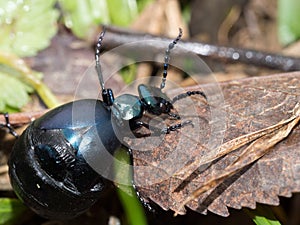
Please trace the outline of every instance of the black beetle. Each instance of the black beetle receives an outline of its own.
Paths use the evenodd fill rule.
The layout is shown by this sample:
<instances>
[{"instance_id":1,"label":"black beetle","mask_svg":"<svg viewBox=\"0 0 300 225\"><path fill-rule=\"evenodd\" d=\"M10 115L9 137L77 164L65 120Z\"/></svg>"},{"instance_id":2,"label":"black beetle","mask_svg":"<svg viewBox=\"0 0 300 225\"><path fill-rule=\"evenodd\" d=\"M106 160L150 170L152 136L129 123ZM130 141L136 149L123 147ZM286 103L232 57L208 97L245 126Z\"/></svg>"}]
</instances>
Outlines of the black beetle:
<instances>
[{"instance_id":1,"label":"black beetle","mask_svg":"<svg viewBox=\"0 0 300 225\"><path fill-rule=\"evenodd\" d=\"M165 85L171 50L180 39L183 33L180 28L179 36L167 47L162 82L160 88L148 86L142 84L138 87L139 97L133 95L125 94L114 98L113 91L104 87L100 63L100 49L105 32L101 32L95 51L96 70L101 84L103 100L88 99L71 102L54 109L32 123L17 140L13 148L9 161L9 174L13 188L18 197L36 213L46 218L67 219L75 217L85 211L100 198L103 190L108 181L93 169L86 161L83 155L95 156L100 159L99 163L104 169L111 161L105 157L104 151L112 155L122 144L115 134L126 127L132 131L142 127L151 128L148 124L141 121L144 112L156 115L166 114L175 119L180 119L179 115L171 113L175 101L191 95L201 95L205 97L204 93L200 91L189 92L179 95L171 100L161 91ZM168 133L190 123L186 121L160 130L154 127L154 131L162 133ZM92 116L87 117L87 112L94 112Z\"/></svg>"}]
</instances>

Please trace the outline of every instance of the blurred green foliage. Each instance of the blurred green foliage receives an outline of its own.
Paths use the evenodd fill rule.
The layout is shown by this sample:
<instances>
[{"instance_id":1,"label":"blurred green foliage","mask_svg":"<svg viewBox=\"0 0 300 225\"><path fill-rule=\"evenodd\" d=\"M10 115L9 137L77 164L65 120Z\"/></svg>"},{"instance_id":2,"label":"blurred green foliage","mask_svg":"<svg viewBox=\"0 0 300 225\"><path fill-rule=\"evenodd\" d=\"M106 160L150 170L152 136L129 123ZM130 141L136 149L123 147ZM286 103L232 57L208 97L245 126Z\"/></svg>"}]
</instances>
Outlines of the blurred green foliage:
<instances>
[{"instance_id":1,"label":"blurred green foliage","mask_svg":"<svg viewBox=\"0 0 300 225\"><path fill-rule=\"evenodd\" d=\"M21 202L17 199L4 198L0 198L0 224L3 225L9 225L18 224L23 219L21 218L28 210L28 208Z\"/></svg>"},{"instance_id":2,"label":"blurred green foliage","mask_svg":"<svg viewBox=\"0 0 300 225\"><path fill-rule=\"evenodd\" d=\"M300 1L298 0L278 0L278 35L280 42L284 45L290 44L291 43L300 38L300 28L299 24L300 18Z\"/></svg>"},{"instance_id":3,"label":"blurred green foliage","mask_svg":"<svg viewBox=\"0 0 300 225\"><path fill-rule=\"evenodd\" d=\"M84 38L89 37L89 34L93 33L92 31L100 24L111 24L119 26L126 26L130 24L138 15L139 11L141 11L147 4L153 0L89 0L82 1L80 0L58 0L63 12L63 19L66 27L72 30L73 33L80 38Z\"/></svg>"},{"instance_id":4,"label":"blurred green foliage","mask_svg":"<svg viewBox=\"0 0 300 225\"><path fill-rule=\"evenodd\" d=\"M17 111L29 101L29 94L34 90L41 93L46 93L45 97L51 99L43 99L46 103L50 103L49 107L56 105L55 99L51 93L47 88L43 89L44 86L41 82L42 74L37 75L38 73L30 70L22 60L17 57L34 56L39 51L50 45L50 39L57 33L57 20L60 12L54 8L55 0L8 0L0 0L0 26L1 30L0 47L0 112L12 112ZM52 105L52 100L54 101Z\"/></svg>"},{"instance_id":5,"label":"blurred green foliage","mask_svg":"<svg viewBox=\"0 0 300 225\"><path fill-rule=\"evenodd\" d=\"M38 93L41 98L48 107L53 107L58 104L55 98L48 88L41 82L42 76L36 77L31 75L38 74L34 71L26 72L18 70L16 62L18 57L23 57L34 56L39 51L49 46L52 37L57 33L59 20L61 18L66 26L78 37L84 39L88 39L96 28L101 24L112 24L121 26L125 26L131 23L146 4L152 0L65 0L0 0L0 26L1 30L0 47L0 78L1 82L0 107L0 112L12 112L20 110L29 100L29 94L34 91ZM14 55L14 57L1 57L7 54ZM8 67L14 63L13 69ZM15 62L8 62L12 60Z\"/></svg>"},{"instance_id":6,"label":"blurred green foliage","mask_svg":"<svg viewBox=\"0 0 300 225\"><path fill-rule=\"evenodd\" d=\"M16 78L12 76L8 76L0 71L0 88L1 92L0 99L0 111L3 112L15 112L29 101L29 97L28 94L33 90L30 87Z\"/></svg>"},{"instance_id":7,"label":"blurred green foliage","mask_svg":"<svg viewBox=\"0 0 300 225\"><path fill-rule=\"evenodd\" d=\"M256 225L279 225L281 224L278 219L277 219L273 213L273 212L269 206L261 204L257 204L256 207L256 209L249 209L245 208L244 210L250 217Z\"/></svg>"},{"instance_id":8,"label":"blurred green foliage","mask_svg":"<svg viewBox=\"0 0 300 225\"><path fill-rule=\"evenodd\" d=\"M13 53L21 57L28 56L32 56L49 45L51 38L56 34L57 30L56 22L60 13L54 8L55 0L14 0L15 1L7 0L0 0L0 25L1 29L0 50Z\"/></svg>"},{"instance_id":9,"label":"blurred green foliage","mask_svg":"<svg viewBox=\"0 0 300 225\"><path fill-rule=\"evenodd\" d=\"M107 1L88 0L84 1L78 0L59 0L59 4L61 7L63 14L62 13L65 26L72 30L73 33L80 38L85 38L91 32L101 23L108 23L110 19L108 10L107 9Z\"/></svg>"},{"instance_id":10,"label":"blurred green foliage","mask_svg":"<svg viewBox=\"0 0 300 225\"><path fill-rule=\"evenodd\" d=\"M1 80L0 89L0 112L16 112L24 105L28 102L29 98L28 94L33 92L34 89L39 95L44 102L48 107L54 107L58 104L56 99L47 86L46 86L41 82L42 74L38 72L32 70L26 65L25 61L12 54L6 53L0 51L0 82Z\"/></svg>"}]
</instances>

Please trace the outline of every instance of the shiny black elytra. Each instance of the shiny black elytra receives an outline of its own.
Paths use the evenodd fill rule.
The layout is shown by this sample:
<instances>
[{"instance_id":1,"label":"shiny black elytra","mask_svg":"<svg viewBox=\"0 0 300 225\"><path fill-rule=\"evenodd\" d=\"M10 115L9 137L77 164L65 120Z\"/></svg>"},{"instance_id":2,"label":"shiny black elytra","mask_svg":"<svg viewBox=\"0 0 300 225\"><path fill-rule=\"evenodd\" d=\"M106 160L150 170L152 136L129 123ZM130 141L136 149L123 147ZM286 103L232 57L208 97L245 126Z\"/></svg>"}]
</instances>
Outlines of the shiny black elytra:
<instances>
[{"instance_id":1,"label":"shiny black elytra","mask_svg":"<svg viewBox=\"0 0 300 225\"><path fill-rule=\"evenodd\" d=\"M159 88L141 84L138 88L139 96L125 94L114 98L113 91L105 88L100 65L100 49L104 35L104 31L100 34L95 53L96 69L102 89L103 100L88 99L71 102L54 109L32 123L17 140L13 148L9 161L9 174L13 188L17 196L36 213L46 218L65 219L73 218L85 211L100 198L103 190L108 181L90 167L82 155L93 155L95 150L107 151L112 155L122 144L117 137L116 132L122 131L125 127L133 131L141 127L145 127L155 132L168 133L190 123L190 121L176 124L160 130L147 124L141 120L145 112L156 115L166 114L175 119L180 119L179 115L172 113L173 103L188 96L195 95L201 95L206 98L204 93L200 91L188 92L177 96L171 100L162 91L165 85L171 50L180 39L182 35L181 28L178 37L171 42L166 51L162 82ZM87 118L87 112L94 112L93 116ZM73 118L73 109L76 109L76 118Z\"/></svg>"}]
</instances>

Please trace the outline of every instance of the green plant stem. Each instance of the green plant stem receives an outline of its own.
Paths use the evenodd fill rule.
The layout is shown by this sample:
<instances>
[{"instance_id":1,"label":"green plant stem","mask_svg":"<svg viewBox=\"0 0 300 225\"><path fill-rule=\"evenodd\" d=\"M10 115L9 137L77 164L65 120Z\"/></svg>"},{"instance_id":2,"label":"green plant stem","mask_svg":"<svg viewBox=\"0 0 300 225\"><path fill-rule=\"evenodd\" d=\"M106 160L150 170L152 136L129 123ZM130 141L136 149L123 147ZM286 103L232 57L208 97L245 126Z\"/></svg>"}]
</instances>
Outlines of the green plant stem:
<instances>
[{"instance_id":1,"label":"green plant stem","mask_svg":"<svg viewBox=\"0 0 300 225\"><path fill-rule=\"evenodd\" d=\"M128 224L133 225L147 225L147 218L146 220L144 209L142 205L136 196L135 191L132 186L133 185L129 185L119 184L118 187L117 192L120 200L122 204L127 218ZM130 170L130 166L128 166L130 162L130 158L128 153L123 149L116 151L115 156L116 158L127 165L127 167L122 166L122 163L120 164L121 166L115 165L115 173L117 178L119 173L120 175L121 173L121 183L125 182L127 184L132 184L132 175ZM131 195L127 194L129 193L133 194ZM125 169L124 168L129 168L127 169L129 170Z\"/></svg>"}]
</instances>

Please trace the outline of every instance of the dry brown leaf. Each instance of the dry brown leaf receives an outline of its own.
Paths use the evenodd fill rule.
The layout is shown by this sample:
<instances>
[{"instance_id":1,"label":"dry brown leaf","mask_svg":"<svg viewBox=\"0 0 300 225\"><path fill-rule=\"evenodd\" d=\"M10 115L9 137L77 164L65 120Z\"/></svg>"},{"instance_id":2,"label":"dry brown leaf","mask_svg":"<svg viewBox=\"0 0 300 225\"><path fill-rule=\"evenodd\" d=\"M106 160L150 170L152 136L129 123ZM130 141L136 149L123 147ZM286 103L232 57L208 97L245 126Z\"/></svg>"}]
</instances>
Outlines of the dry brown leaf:
<instances>
[{"instance_id":1,"label":"dry brown leaf","mask_svg":"<svg viewBox=\"0 0 300 225\"><path fill-rule=\"evenodd\" d=\"M187 126L177 132L173 132L163 137L149 137L138 140L131 140L134 151L135 181L142 196L147 200L151 200L166 210L170 209L179 214L185 214L184 204L195 211L203 213L210 211L223 216L229 215L227 207L239 209L243 207L255 208L257 202L273 205L279 205L279 196L291 197L292 193L300 191L300 130L298 125L299 117L300 83L300 73L296 72L262 77L250 78L222 83L220 85L225 101L220 105L220 93L210 92L212 84L189 88L192 90L202 89L208 94L208 104L199 97L194 97L193 102L186 100L176 103L176 109L184 109L185 114L182 120L193 120L194 127ZM182 92L178 90L169 94L172 96ZM224 134L223 142L218 142ZM174 121L167 121L167 123L174 123Z\"/></svg>"}]
</instances>

